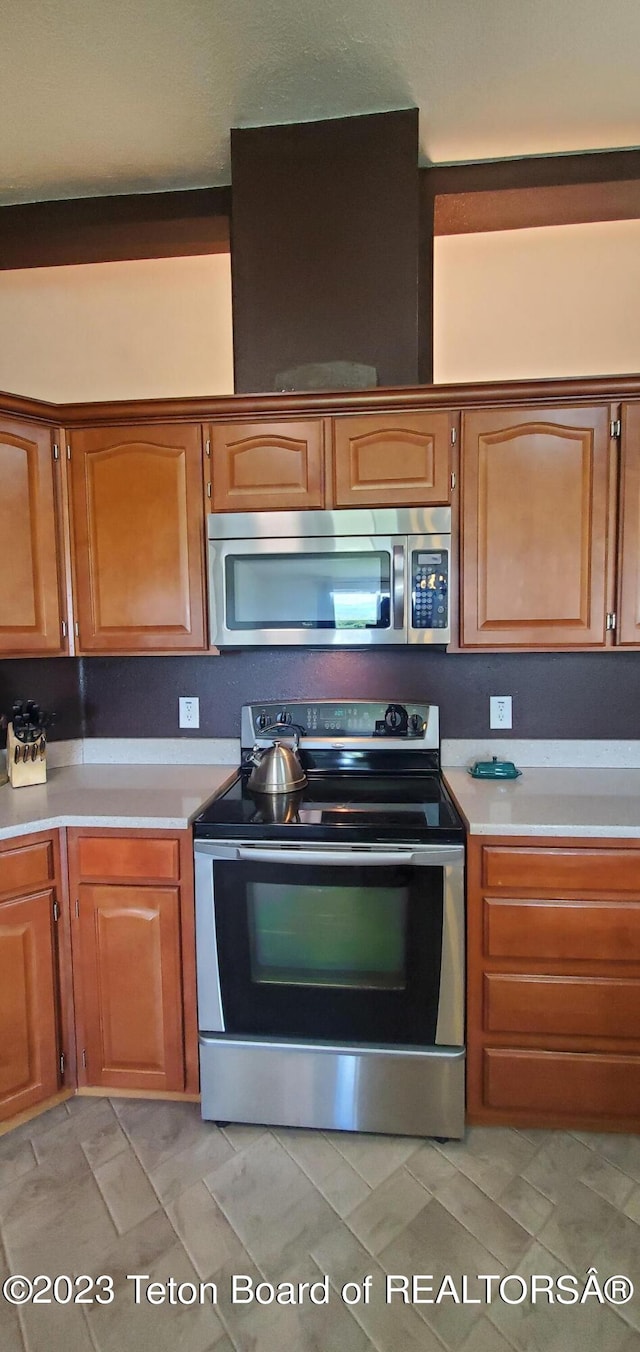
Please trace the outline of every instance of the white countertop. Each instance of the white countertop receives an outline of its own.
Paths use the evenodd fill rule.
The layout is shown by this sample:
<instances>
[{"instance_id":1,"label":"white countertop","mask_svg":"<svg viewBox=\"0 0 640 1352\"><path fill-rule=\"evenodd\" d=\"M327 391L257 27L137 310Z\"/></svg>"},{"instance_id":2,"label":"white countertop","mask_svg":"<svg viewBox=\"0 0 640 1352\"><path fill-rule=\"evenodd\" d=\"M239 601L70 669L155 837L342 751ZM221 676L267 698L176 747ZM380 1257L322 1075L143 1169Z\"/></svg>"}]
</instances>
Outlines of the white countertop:
<instances>
[{"instance_id":1,"label":"white countertop","mask_svg":"<svg viewBox=\"0 0 640 1352\"><path fill-rule=\"evenodd\" d=\"M190 765L82 764L49 769L47 784L14 789L8 784L0 786L0 839L59 827L78 826L160 829L186 829L209 801L226 788L236 776L236 767L230 764Z\"/></svg>"},{"instance_id":2,"label":"white countertop","mask_svg":"<svg viewBox=\"0 0 640 1352\"><path fill-rule=\"evenodd\" d=\"M186 829L202 809L235 779L236 764L76 764L50 769L46 785L15 789L6 784L0 787L0 838L67 826L86 826L152 829ZM519 780L506 782L473 780L463 767L445 767L445 780L465 819L471 834L640 838L640 768L549 768L524 768Z\"/></svg>"},{"instance_id":3,"label":"white countertop","mask_svg":"<svg viewBox=\"0 0 640 1352\"><path fill-rule=\"evenodd\" d=\"M640 838L640 769L617 769L551 768L524 768L521 777L513 781L474 780L464 768L445 768L444 779L465 818L470 834L517 836L515 835L628 838Z\"/></svg>"}]
</instances>

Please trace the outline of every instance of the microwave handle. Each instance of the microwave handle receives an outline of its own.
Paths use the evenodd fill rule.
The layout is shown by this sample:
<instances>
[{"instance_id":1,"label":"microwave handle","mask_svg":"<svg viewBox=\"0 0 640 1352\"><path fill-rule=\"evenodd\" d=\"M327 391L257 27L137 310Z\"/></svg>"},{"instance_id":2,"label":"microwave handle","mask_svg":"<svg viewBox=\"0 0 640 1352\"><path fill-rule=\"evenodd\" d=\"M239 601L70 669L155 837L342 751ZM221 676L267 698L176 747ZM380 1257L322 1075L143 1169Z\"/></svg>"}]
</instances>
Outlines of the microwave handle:
<instances>
[{"instance_id":1,"label":"microwave handle","mask_svg":"<svg viewBox=\"0 0 640 1352\"><path fill-rule=\"evenodd\" d=\"M404 629L404 589L405 567L405 549L403 545L393 545L392 550L392 602L393 630Z\"/></svg>"}]
</instances>

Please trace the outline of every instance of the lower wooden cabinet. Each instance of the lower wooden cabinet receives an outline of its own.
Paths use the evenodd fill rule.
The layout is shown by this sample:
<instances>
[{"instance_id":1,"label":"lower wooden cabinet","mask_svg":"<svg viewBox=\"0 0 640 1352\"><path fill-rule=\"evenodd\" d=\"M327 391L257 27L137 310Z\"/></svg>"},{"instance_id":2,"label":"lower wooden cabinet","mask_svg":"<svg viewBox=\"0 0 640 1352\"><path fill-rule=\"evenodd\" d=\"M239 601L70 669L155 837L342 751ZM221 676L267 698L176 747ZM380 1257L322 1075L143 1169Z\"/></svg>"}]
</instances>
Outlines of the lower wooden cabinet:
<instances>
[{"instance_id":1,"label":"lower wooden cabinet","mask_svg":"<svg viewBox=\"0 0 640 1352\"><path fill-rule=\"evenodd\" d=\"M53 839L32 838L0 844L0 1122L56 1094L61 1082L61 1033L58 976L58 947L56 931L61 911L57 897L56 858Z\"/></svg>"},{"instance_id":2,"label":"lower wooden cabinet","mask_svg":"<svg viewBox=\"0 0 640 1352\"><path fill-rule=\"evenodd\" d=\"M82 1080L93 1085L178 1091L184 1089L184 1071L179 890L137 886L80 885L78 889L77 950L74 975L83 1017Z\"/></svg>"},{"instance_id":3,"label":"lower wooden cabinet","mask_svg":"<svg viewBox=\"0 0 640 1352\"><path fill-rule=\"evenodd\" d=\"M89 831L80 829L68 831L74 985L78 1047L78 1085L176 1092L196 1092L198 1085L192 855L191 833Z\"/></svg>"},{"instance_id":4,"label":"lower wooden cabinet","mask_svg":"<svg viewBox=\"0 0 640 1352\"><path fill-rule=\"evenodd\" d=\"M76 829L60 833L68 855L68 881L62 870L59 832L0 841L0 1123L76 1087L194 1095L198 1089L198 1065L192 841L190 831L123 831Z\"/></svg>"},{"instance_id":5,"label":"lower wooden cabinet","mask_svg":"<svg viewBox=\"0 0 640 1352\"><path fill-rule=\"evenodd\" d=\"M468 941L468 1115L471 1122L519 1125L635 1131L640 1130L640 847L631 842L555 840L537 844L530 839L469 838L467 870Z\"/></svg>"}]
</instances>

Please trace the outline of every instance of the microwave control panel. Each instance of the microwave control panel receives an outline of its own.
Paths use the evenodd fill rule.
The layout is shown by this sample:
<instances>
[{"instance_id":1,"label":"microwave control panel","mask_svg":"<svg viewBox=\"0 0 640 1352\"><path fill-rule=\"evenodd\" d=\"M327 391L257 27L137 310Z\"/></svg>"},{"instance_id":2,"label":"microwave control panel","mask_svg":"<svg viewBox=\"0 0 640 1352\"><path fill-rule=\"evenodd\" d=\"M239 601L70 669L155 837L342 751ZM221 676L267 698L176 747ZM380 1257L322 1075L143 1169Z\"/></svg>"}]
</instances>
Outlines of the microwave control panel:
<instances>
[{"instance_id":1,"label":"microwave control panel","mask_svg":"<svg viewBox=\"0 0 640 1352\"><path fill-rule=\"evenodd\" d=\"M412 551L411 568L412 583L411 596L411 624L413 628L427 630L448 628L449 620L448 589L448 550L428 550L418 549Z\"/></svg>"}]
</instances>

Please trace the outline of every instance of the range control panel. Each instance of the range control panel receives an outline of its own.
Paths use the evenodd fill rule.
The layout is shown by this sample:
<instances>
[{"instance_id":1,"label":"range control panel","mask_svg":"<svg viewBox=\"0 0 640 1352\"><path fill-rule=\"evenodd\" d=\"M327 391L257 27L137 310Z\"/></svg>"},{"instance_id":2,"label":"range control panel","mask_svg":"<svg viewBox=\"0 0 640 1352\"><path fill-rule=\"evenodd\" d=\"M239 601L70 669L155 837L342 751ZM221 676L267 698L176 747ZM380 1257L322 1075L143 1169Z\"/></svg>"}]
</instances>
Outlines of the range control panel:
<instances>
[{"instance_id":1,"label":"range control panel","mask_svg":"<svg viewBox=\"0 0 640 1352\"><path fill-rule=\"evenodd\" d=\"M412 702L404 704L391 700L381 702L365 701L334 702L330 701L265 703L248 706L254 737L259 738L272 726L297 728L301 735L315 738L388 737L414 739L424 739L429 717L429 704Z\"/></svg>"}]
</instances>

